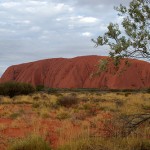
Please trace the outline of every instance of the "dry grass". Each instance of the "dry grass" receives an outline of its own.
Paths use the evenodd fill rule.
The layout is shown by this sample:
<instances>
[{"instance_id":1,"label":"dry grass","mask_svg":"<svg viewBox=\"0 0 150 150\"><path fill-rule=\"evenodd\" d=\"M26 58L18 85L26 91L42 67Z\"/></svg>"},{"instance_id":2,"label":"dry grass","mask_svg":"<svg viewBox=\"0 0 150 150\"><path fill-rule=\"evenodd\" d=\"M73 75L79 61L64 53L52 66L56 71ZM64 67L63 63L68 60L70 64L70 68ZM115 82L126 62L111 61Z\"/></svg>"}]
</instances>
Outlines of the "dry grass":
<instances>
[{"instance_id":1,"label":"dry grass","mask_svg":"<svg viewBox=\"0 0 150 150\"><path fill-rule=\"evenodd\" d=\"M31 128L30 133L35 133L42 134L47 141L52 145L55 150L119 150L141 150L143 149L148 150L150 145L150 131L149 122L145 123L141 125L130 134L124 138L122 135L122 131L125 130L124 126L125 120L128 116L136 114L146 114L150 113L150 94L146 93L125 93L121 92L115 93L89 93L91 92L77 93L66 92L59 94L54 94L38 93L30 95L24 96L17 96L12 98L6 97L1 97L0 114L0 118L5 119L11 119L13 122L6 124L0 121L0 132L9 128L14 128L18 129ZM72 99L72 97L77 99L78 103L73 104L65 106L60 105L58 101L63 97L65 97L68 101Z\"/></svg>"}]
</instances>

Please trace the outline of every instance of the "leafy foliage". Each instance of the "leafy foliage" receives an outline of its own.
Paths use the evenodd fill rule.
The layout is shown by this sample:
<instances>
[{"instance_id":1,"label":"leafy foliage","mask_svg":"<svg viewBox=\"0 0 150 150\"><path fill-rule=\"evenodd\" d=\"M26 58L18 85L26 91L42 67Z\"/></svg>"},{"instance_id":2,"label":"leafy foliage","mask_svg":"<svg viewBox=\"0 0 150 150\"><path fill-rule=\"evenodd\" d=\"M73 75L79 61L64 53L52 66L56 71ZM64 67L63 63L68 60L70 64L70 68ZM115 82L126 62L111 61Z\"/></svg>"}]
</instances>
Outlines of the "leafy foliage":
<instances>
[{"instance_id":1,"label":"leafy foliage","mask_svg":"<svg viewBox=\"0 0 150 150\"><path fill-rule=\"evenodd\" d=\"M0 95L3 95L13 97L17 95L22 95L20 94L25 95L26 95L30 93L32 93L36 90L35 89L32 85L25 83L11 82L7 82L5 83L1 83L0 86Z\"/></svg>"},{"instance_id":2,"label":"leafy foliage","mask_svg":"<svg viewBox=\"0 0 150 150\"><path fill-rule=\"evenodd\" d=\"M37 85L36 87L36 91L40 91L44 90L45 86L44 88L44 85Z\"/></svg>"},{"instance_id":3,"label":"leafy foliage","mask_svg":"<svg viewBox=\"0 0 150 150\"><path fill-rule=\"evenodd\" d=\"M108 45L110 48L109 55L112 59L113 58L115 66L119 65L121 57L122 58L143 58L150 59L150 48L149 50L150 42L150 9L149 5L150 5L147 1L143 0L132 0L130 3L129 8L126 7L120 4L120 6L119 7L115 7L115 10L119 12L119 14L117 14L123 18L122 25L123 29L124 27L123 35L119 27L119 25L114 23L110 23L107 28L108 28L108 30L103 36L99 36L96 40L92 39L93 42L98 46Z\"/></svg>"}]
</instances>

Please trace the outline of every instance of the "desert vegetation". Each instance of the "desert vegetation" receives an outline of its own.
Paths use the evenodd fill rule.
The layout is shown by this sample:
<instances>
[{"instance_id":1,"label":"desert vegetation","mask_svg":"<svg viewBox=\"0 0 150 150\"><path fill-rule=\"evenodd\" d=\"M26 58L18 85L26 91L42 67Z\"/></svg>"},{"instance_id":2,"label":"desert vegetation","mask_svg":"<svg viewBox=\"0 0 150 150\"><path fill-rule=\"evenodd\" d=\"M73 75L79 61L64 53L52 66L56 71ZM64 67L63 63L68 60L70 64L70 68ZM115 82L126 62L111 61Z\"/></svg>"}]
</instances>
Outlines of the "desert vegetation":
<instances>
[{"instance_id":1,"label":"desert vegetation","mask_svg":"<svg viewBox=\"0 0 150 150\"><path fill-rule=\"evenodd\" d=\"M18 95L24 94L25 95L35 92L35 88L30 84L24 83L14 82L8 81L10 82L1 83L0 86L0 95L3 95L12 97Z\"/></svg>"},{"instance_id":2,"label":"desert vegetation","mask_svg":"<svg viewBox=\"0 0 150 150\"><path fill-rule=\"evenodd\" d=\"M150 129L149 125L150 117L150 93L145 91L141 92L130 91L124 92L119 91L113 92L87 91L60 91L55 92L36 92L29 95L17 95L13 97L3 96L0 97L0 150L23 150L27 149L29 150L34 148L35 150L40 148L44 150L52 149L55 150L116 150L148 150L150 147ZM34 142L30 142L29 138L33 141Z\"/></svg>"},{"instance_id":3,"label":"desert vegetation","mask_svg":"<svg viewBox=\"0 0 150 150\"><path fill-rule=\"evenodd\" d=\"M47 143L42 138L37 135L31 135L23 139L19 139L18 141L16 140L13 144L8 147L8 150L19 150L17 149L22 150L35 150L33 149L40 150L51 150L51 149Z\"/></svg>"}]
</instances>

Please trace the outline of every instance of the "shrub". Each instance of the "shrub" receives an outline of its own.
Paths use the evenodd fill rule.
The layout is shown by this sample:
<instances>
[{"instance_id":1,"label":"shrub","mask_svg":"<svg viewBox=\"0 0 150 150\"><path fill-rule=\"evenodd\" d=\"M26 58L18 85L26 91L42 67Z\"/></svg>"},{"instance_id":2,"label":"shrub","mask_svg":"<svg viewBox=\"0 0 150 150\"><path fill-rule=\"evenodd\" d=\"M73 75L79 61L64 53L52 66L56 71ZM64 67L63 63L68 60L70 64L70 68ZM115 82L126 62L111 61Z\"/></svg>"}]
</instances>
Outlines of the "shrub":
<instances>
[{"instance_id":1,"label":"shrub","mask_svg":"<svg viewBox=\"0 0 150 150\"><path fill-rule=\"evenodd\" d=\"M58 99L58 104L65 107L70 107L70 106L78 104L78 98L75 96L69 95L67 96L63 96L59 98Z\"/></svg>"},{"instance_id":2,"label":"shrub","mask_svg":"<svg viewBox=\"0 0 150 150\"><path fill-rule=\"evenodd\" d=\"M60 111L60 113L59 111L56 117L57 119L61 120L65 119L70 118L70 116L68 112L64 111Z\"/></svg>"},{"instance_id":3,"label":"shrub","mask_svg":"<svg viewBox=\"0 0 150 150\"><path fill-rule=\"evenodd\" d=\"M149 89L148 87L147 92L150 93L150 88Z\"/></svg>"},{"instance_id":4,"label":"shrub","mask_svg":"<svg viewBox=\"0 0 150 150\"><path fill-rule=\"evenodd\" d=\"M125 96L126 97L127 97L132 93L128 92L124 94Z\"/></svg>"},{"instance_id":5,"label":"shrub","mask_svg":"<svg viewBox=\"0 0 150 150\"><path fill-rule=\"evenodd\" d=\"M44 118L49 118L50 117L49 113L43 112L42 114L41 112L41 117Z\"/></svg>"},{"instance_id":6,"label":"shrub","mask_svg":"<svg viewBox=\"0 0 150 150\"><path fill-rule=\"evenodd\" d=\"M150 144L148 140L146 140L144 141L139 138L139 140L136 136L136 138L131 137L125 138L123 139L119 137L117 138L106 138L98 137L92 138L84 137L86 138L80 137L77 139L75 139L61 146L59 146L57 150L149 150L150 148Z\"/></svg>"},{"instance_id":7,"label":"shrub","mask_svg":"<svg viewBox=\"0 0 150 150\"><path fill-rule=\"evenodd\" d=\"M40 97L38 96L34 96L33 99L35 101L39 101Z\"/></svg>"},{"instance_id":8,"label":"shrub","mask_svg":"<svg viewBox=\"0 0 150 150\"><path fill-rule=\"evenodd\" d=\"M36 103L38 102L32 104L33 109L34 108L39 108L40 107L40 103Z\"/></svg>"},{"instance_id":9,"label":"shrub","mask_svg":"<svg viewBox=\"0 0 150 150\"><path fill-rule=\"evenodd\" d=\"M79 120L85 120L87 116L87 113L84 111L82 110L78 112L73 114L72 117L72 119Z\"/></svg>"},{"instance_id":10,"label":"shrub","mask_svg":"<svg viewBox=\"0 0 150 150\"><path fill-rule=\"evenodd\" d=\"M48 88L47 92L50 94L52 93L56 93L60 90L59 89L53 88Z\"/></svg>"},{"instance_id":11,"label":"shrub","mask_svg":"<svg viewBox=\"0 0 150 150\"><path fill-rule=\"evenodd\" d=\"M21 116L21 113L17 112L19 113L14 113L9 116L9 118L14 119L15 119Z\"/></svg>"},{"instance_id":12,"label":"shrub","mask_svg":"<svg viewBox=\"0 0 150 150\"><path fill-rule=\"evenodd\" d=\"M37 85L36 87L36 91L43 91L45 89L44 85Z\"/></svg>"},{"instance_id":13,"label":"shrub","mask_svg":"<svg viewBox=\"0 0 150 150\"><path fill-rule=\"evenodd\" d=\"M47 142L44 141L40 136L36 135L32 135L27 137L26 138L14 141L14 142L10 147L9 146L7 150L50 150L52 149L48 146Z\"/></svg>"},{"instance_id":14,"label":"shrub","mask_svg":"<svg viewBox=\"0 0 150 150\"><path fill-rule=\"evenodd\" d=\"M43 118L49 118L50 116L49 111L46 109L41 109L40 112L40 116Z\"/></svg>"},{"instance_id":15,"label":"shrub","mask_svg":"<svg viewBox=\"0 0 150 150\"><path fill-rule=\"evenodd\" d=\"M17 95L25 95L35 92L35 88L31 85L26 83L12 82L7 82L5 83L1 83L0 86L0 95L8 96L13 97Z\"/></svg>"},{"instance_id":16,"label":"shrub","mask_svg":"<svg viewBox=\"0 0 150 150\"><path fill-rule=\"evenodd\" d=\"M58 150L110 150L106 148L105 149L105 144L104 146L97 140L94 141L92 138L88 139L88 137L84 139L80 138L70 142L71 143L68 143L59 147Z\"/></svg>"},{"instance_id":17,"label":"shrub","mask_svg":"<svg viewBox=\"0 0 150 150\"><path fill-rule=\"evenodd\" d=\"M142 108L145 110L149 111L150 109L150 103L149 105L143 104L142 103Z\"/></svg>"},{"instance_id":18,"label":"shrub","mask_svg":"<svg viewBox=\"0 0 150 150\"><path fill-rule=\"evenodd\" d=\"M117 99L113 102L115 102L117 108L122 107L124 104L124 102L118 99Z\"/></svg>"}]
</instances>

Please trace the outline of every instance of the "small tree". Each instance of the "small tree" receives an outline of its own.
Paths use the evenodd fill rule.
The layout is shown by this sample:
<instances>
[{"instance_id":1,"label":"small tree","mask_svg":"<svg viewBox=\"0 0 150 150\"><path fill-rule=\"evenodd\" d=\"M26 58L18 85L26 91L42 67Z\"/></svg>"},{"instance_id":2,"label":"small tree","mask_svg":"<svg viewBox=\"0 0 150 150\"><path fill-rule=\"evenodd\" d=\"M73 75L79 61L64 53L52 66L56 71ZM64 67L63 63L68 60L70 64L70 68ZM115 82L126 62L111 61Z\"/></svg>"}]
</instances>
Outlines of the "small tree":
<instances>
[{"instance_id":1,"label":"small tree","mask_svg":"<svg viewBox=\"0 0 150 150\"><path fill-rule=\"evenodd\" d=\"M121 3L119 7L114 7L119 13L118 15L123 17L122 25L124 29L124 34L122 35L118 24L111 23L107 26L108 30L103 36L99 36L96 40L92 39L93 42L98 46L108 45L110 48L109 55L114 61L115 66L116 66L120 64L120 59L125 58L141 58L150 59L150 9L149 4L150 6L150 1L148 0L132 0L130 3L129 8L125 7Z\"/></svg>"}]
</instances>

